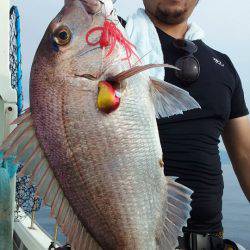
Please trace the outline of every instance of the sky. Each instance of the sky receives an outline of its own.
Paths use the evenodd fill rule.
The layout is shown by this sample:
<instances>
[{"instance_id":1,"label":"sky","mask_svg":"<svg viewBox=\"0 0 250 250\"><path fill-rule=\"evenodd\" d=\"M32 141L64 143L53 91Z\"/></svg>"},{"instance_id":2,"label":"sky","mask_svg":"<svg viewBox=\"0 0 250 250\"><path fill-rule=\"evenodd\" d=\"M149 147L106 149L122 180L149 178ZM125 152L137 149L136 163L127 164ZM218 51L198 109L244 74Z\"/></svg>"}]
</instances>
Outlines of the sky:
<instances>
[{"instance_id":1,"label":"sky","mask_svg":"<svg viewBox=\"0 0 250 250\"><path fill-rule=\"evenodd\" d=\"M249 68L250 62L250 29L249 20L250 0L244 0L235 1L231 0L201 0L191 18L191 19L201 26L204 30L206 34L205 42L210 46L220 51L229 55L233 62L241 77L243 86L245 92L245 96L248 107L250 108L250 72ZM36 50L47 26L52 19L63 6L63 0L51 0L47 1L43 0L13 0L13 3L17 5L21 14L22 30L22 44L23 66L23 84L24 90L25 106L28 106L28 89L30 69L33 58ZM117 0L115 6L119 15L125 18L129 15L136 11L137 7L143 7L142 0Z\"/></svg>"}]
</instances>

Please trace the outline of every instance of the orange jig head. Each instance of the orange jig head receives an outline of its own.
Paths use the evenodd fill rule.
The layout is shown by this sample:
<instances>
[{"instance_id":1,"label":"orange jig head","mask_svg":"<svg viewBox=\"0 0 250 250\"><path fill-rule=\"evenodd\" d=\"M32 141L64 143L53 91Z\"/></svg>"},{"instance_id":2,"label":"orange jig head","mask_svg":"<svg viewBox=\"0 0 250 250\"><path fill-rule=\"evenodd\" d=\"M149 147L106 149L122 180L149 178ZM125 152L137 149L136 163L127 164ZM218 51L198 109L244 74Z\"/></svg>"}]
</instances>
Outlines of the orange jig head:
<instances>
[{"instance_id":1,"label":"orange jig head","mask_svg":"<svg viewBox=\"0 0 250 250\"><path fill-rule=\"evenodd\" d=\"M107 114L108 114L118 109L119 105L120 105L121 93L113 87L110 83L105 81L101 81L98 85L98 98L97 105L99 110Z\"/></svg>"}]
</instances>

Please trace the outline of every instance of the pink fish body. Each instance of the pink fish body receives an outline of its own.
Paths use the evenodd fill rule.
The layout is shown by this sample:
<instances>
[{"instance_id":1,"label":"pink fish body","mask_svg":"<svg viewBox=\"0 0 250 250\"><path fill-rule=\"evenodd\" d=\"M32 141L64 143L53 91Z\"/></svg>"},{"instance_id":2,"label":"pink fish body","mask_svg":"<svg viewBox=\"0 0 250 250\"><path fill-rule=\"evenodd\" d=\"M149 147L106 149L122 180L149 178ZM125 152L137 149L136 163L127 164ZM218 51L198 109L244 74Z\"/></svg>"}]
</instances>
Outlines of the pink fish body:
<instances>
[{"instance_id":1,"label":"pink fish body","mask_svg":"<svg viewBox=\"0 0 250 250\"><path fill-rule=\"evenodd\" d=\"M31 174L34 182L38 187L38 193L51 208L51 212L74 248L78 250L93 249L134 249L138 250L173 249L177 246L177 239L189 215L191 191L170 178L164 176L162 166L162 153L155 117L175 115L199 106L186 92L164 82L152 78L151 80L138 69L134 70L129 67L139 60L133 54L129 60L123 60L127 52L118 40L111 54L107 57L108 47L92 46L86 40L87 32L96 27L102 27L107 17L116 24L124 34L114 14L107 13L107 9L97 0L88 1L72 0L67 2L63 9L50 24L42 40L35 57L31 73L30 92L30 108L16 121L19 125L2 146L6 156L15 153L17 144L23 145L17 154L17 161L22 162L24 166L21 174ZM110 79L116 80L116 87L121 94L119 106L107 114L98 108L98 99L102 93L98 87L100 82ZM90 38L94 43L99 41L102 32L93 32Z\"/></svg>"}]
</instances>

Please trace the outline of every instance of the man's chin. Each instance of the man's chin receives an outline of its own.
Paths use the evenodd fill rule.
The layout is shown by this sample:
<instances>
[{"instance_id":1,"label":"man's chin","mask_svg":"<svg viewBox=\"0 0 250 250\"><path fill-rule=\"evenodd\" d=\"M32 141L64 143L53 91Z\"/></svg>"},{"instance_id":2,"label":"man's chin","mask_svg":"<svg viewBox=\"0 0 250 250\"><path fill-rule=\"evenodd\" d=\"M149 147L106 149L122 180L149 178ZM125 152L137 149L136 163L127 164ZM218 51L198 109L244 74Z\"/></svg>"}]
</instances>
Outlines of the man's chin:
<instances>
[{"instance_id":1,"label":"man's chin","mask_svg":"<svg viewBox=\"0 0 250 250\"><path fill-rule=\"evenodd\" d=\"M155 16L161 21L167 24L178 24L184 22L186 19L187 14L188 10L185 1L177 0L165 0L169 2L167 3L162 3L157 6Z\"/></svg>"},{"instance_id":2,"label":"man's chin","mask_svg":"<svg viewBox=\"0 0 250 250\"><path fill-rule=\"evenodd\" d=\"M185 15L186 14L182 12L184 11L177 11L173 12L167 11L165 12L161 11L157 11L156 13L156 17L162 22L166 24L172 25L177 24L179 24L185 21L186 20Z\"/></svg>"}]
</instances>

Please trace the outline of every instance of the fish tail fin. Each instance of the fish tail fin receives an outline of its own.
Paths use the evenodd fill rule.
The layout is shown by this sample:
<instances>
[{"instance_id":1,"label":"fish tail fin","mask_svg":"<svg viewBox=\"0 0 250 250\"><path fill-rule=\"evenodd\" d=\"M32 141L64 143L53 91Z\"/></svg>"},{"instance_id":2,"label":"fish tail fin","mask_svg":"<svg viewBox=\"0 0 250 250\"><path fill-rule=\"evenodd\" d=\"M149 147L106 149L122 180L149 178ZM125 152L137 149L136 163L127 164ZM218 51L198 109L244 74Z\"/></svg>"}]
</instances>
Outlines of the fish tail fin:
<instances>
[{"instance_id":1,"label":"fish tail fin","mask_svg":"<svg viewBox=\"0 0 250 250\"><path fill-rule=\"evenodd\" d=\"M178 183L171 178L167 176L167 190L166 195L167 195L165 204L164 208L163 229L160 238L158 248L160 250L166 249L170 250L174 250L178 245L178 237L183 235L182 228L187 225L187 220L190 216L191 206L190 207L191 201L191 195L193 191L183 185Z\"/></svg>"}]
</instances>

